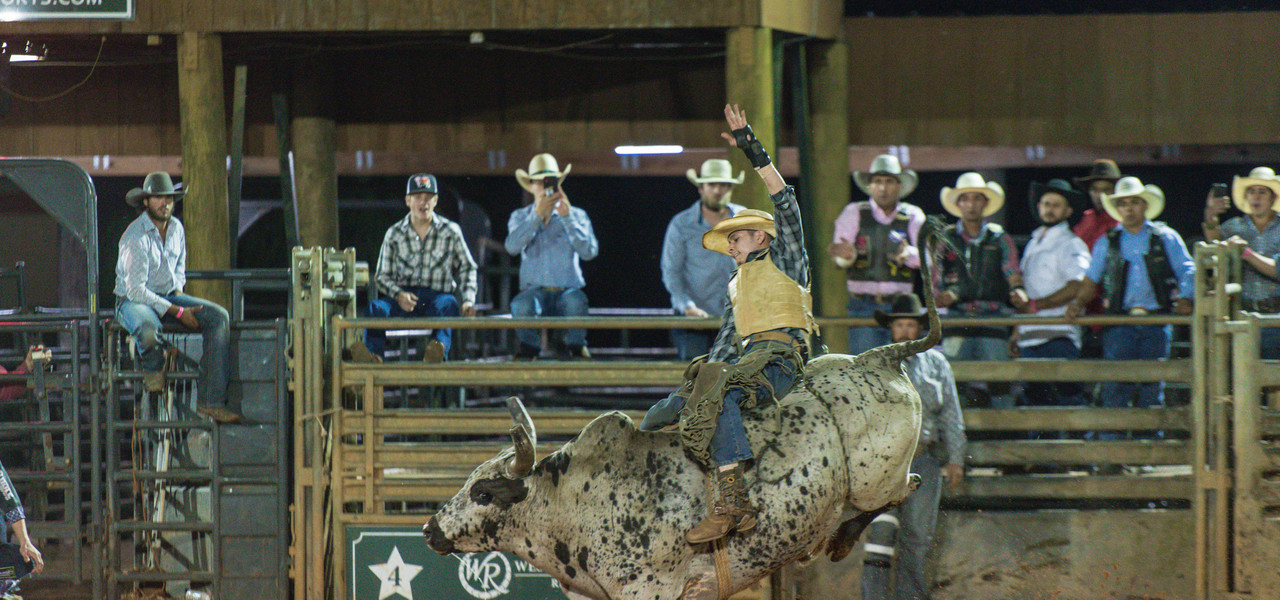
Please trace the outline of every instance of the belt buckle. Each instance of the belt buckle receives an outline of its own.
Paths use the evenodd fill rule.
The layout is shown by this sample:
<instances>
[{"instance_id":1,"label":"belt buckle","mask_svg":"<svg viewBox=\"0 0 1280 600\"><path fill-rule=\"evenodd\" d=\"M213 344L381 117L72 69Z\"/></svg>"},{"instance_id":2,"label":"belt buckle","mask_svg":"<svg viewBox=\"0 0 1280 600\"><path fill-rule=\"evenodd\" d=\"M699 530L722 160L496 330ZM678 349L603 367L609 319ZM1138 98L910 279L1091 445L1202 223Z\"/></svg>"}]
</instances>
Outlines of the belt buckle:
<instances>
[{"instance_id":1,"label":"belt buckle","mask_svg":"<svg viewBox=\"0 0 1280 600\"><path fill-rule=\"evenodd\" d=\"M1141 316L1148 315L1149 311L1142 307L1134 307L1130 309L1128 314L1132 316Z\"/></svg>"}]
</instances>

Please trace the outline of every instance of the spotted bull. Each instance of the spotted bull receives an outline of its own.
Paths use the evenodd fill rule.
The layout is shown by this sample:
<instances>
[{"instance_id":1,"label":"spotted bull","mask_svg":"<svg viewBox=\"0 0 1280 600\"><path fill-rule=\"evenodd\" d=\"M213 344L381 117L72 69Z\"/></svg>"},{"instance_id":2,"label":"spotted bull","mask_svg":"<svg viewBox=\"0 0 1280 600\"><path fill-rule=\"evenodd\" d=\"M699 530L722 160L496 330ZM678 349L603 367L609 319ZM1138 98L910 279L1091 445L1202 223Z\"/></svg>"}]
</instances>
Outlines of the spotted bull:
<instances>
[{"instance_id":1,"label":"spotted bull","mask_svg":"<svg viewBox=\"0 0 1280 600\"><path fill-rule=\"evenodd\" d=\"M723 539L730 568L721 582L708 547L687 545L683 535L706 514L708 475L684 452L678 432L643 432L622 412L605 413L588 424L577 437L543 459L535 461L536 430L518 399L511 399L514 446L476 468L462 489L423 527L430 547L441 553L502 550L513 553L559 580L571 599L646 600L708 600L743 589L782 566L825 549L834 561L844 557L867 522L880 512L902 501L920 480L908 472L920 428L920 398L901 367L902 359L935 345L940 337L938 317L931 296L928 300L930 332L926 338L876 348L857 356L827 354L808 363L803 381L775 405L743 417L755 460L746 475L750 501L761 510L755 530ZM840 518L849 505L861 513L842 524Z\"/></svg>"}]
</instances>

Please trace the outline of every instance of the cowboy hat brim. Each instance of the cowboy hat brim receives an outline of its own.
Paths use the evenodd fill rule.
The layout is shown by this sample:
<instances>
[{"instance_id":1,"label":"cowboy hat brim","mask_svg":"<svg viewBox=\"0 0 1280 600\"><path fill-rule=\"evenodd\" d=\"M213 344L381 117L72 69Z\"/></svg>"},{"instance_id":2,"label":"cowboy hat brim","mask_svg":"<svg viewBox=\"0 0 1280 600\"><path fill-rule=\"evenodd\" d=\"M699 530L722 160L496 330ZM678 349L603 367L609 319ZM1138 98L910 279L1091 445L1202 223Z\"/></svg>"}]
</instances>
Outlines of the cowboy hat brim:
<instances>
[{"instance_id":1,"label":"cowboy hat brim","mask_svg":"<svg viewBox=\"0 0 1280 600\"><path fill-rule=\"evenodd\" d=\"M987 217L998 212L1004 205L1004 195L1001 190L988 187L975 187L957 188L943 187L940 193L941 204L952 215L957 217L961 216L957 203L958 198L965 193L974 192L983 194L988 200L987 205L984 209L982 216Z\"/></svg>"},{"instance_id":2,"label":"cowboy hat brim","mask_svg":"<svg viewBox=\"0 0 1280 600\"><path fill-rule=\"evenodd\" d=\"M524 169L518 168L515 172L515 177L522 188L531 193L533 192L530 182L532 178ZM563 171L553 174L563 182L571 170L572 164L566 164ZM553 176L552 174L547 174L542 176L543 178Z\"/></svg>"},{"instance_id":3,"label":"cowboy hat brim","mask_svg":"<svg viewBox=\"0 0 1280 600\"><path fill-rule=\"evenodd\" d=\"M1051 187L1040 182L1031 182L1028 199L1031 214L1036 221L1042 223L1039 215L1038 204L1041 197L1048 193L1056 193L1064 197L1072 209L1072 213L1068 218L1068 223L1073 225L1080 220L1084 213L1090 206L1090 202L1085 194L1077 190L1064 190L1060 188Z\"/></svg>"},{"instance_id":4,"label":"cowboy hat brim","mask_svg":"<svg viewBox=\"0 0 1280 600\"><path fill-rule=\"evenodd\" d=\"M128 191L125 196L126 204L134 208L140 208L142 200L147 197L156 196L174 196L175 202L182 199L186 195L186 190L176 190L172 192L160 193L150 193L144 192L142 188L137 187Z\"/></svg>"},{"instance_id":5,"label":"cowboy hat brim","mask_svg":"<svg viewBox=\"0 0 1280 600\"><path fill-rule=\"evenodd\" d=\"M880 326L885 328L889 328L892 321L901 318L913 318L918 320L922 327L928 328L928 316L926 311L918 314L906 313L887 313L882 310L878 309L873 312L873 317Z\"/></svg>"},{"instance_id":6,"label":"cowboy hat brim","mask_svg":"<svg viewBox=\"0 0 1280 600\"><path fill-rule=\"evenodd\" d=\"M745 178L745 171L741 171L737 178L719 176L699 177L697 172L693 169L688 169L686 173L687 179L695 186L708 183L724 183L736 185L742 184Z\"/></svg>"},{"instance_id":7,"label":"cowboy hat brim","mask_svg":"<svg viewBox=\"0 0 1280 600\"><path fill-rule=\"evenodd\" d=\"M743 215L723 220L703 235L702 244L705 249L711 250L722 254L729 255L728 249L729 245L728 236L735 231L748 230L757 230L766 232L772 237L777 237L775 224L773 220L753 215Z\"/></svg>"},{"instance_id":8,"label":"cowboy hat brim","mask_svg":"<svg viewBox=\"0 0 1280 600\"><path fill-rule=\"evenodd\" d=\"M1233 180L1233 186L1232 197L1234 205L1245 214L1252 214L1248 203L1245 198L1245 191L1252 186L1264 186L1271 190L1275 194L1277 199L1280 199L1280 179L1263 179L1259 178L1234 176ZM1275 209L1276 201L1273 199L1272 209Z\"/></svg>"},{"instance_id":9,"label":"cowboy hat brim","mask_svg":"<svg viewBox=\"0 0 1280 600\"><path fill-rule=\"evenodd\" d=\"M918 175L913 170L907 169L903 169L900 173L874 172L876 173L856 171L852 173L852 178L856 186L862 192L870 196L869 188L871 177L875 175L889 175L897 178L900 183L900 187L898 200L906 197L915 190L918 184Z\"/></svg>"},{"instance_id":10,"label":"cowboy hat brim","mask_svg":"<svg viewBox=\"0 0 1280 600\"><path fill-rule=\"evenodd\" d=\"M1119 198L1132 197L1140 197L1147 201L1147 208L1144 215L1147 220L1153 220L1163 212L1165 201L1162 194L1157 194L1148 183L1140 194L1112 195L1102 194L1101 199L1102 205L1108 214L1118 222L1123 222L1121 216L1115 206L1115 200Z\"/></svg>"}]
</instances>

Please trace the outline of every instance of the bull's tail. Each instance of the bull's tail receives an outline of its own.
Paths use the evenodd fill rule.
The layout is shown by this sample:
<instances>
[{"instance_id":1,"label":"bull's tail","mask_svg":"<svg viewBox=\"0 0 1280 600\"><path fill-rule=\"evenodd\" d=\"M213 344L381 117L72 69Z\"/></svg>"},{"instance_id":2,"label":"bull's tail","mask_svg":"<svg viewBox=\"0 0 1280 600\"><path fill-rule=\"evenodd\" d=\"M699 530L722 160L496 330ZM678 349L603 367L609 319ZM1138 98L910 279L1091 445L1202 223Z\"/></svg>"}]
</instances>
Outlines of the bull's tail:
<instances>
[{"instance_id":1,"label":"bull's tail","mask_svg":"<svg viewBox=\"0 0 1280 600\"><path fill-rule=\"evenodd\" d=\"M918 247L921 263L921 272L929 322L928 333L925 338L891 344L884 347L886 354L895 360L900 361L912 355L925 351L939 343L942 335L940 319L938 314L934 295L930 264L932 256L931 250L935 240L945 244L949 243L947 239L938 236L944 225L940 219L931 216L925 220L918 237Z\"/></svg>"}]
</instances>

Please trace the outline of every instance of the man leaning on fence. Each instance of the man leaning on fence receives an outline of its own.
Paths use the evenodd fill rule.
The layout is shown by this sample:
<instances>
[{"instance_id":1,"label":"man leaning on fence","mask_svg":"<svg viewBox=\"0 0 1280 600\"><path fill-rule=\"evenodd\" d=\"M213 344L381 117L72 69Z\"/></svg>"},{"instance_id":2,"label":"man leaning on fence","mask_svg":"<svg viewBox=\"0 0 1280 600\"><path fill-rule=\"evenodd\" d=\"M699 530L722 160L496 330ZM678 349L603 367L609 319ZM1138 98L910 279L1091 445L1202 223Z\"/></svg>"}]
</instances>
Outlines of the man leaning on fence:
<instances>
[{"instance_id":1,"label":"man leaning on fence","mask_svg":"<svg viewBox=\"0 0 1280 600\"><path fill-rule=\"evenodd\" d=\"M387 229L379 254L375 278L378 290L387 297L369 302L369 316L376 318L435 317L475 316L474 303L477 291L477 268L458 225L435 212L438 199L438 183L434 175L420 173L409 177L406 186L405 203L409 210L405 217ZM423 353L423 361L438 364L448 356L452 341L452 329L436 328ZM385 351L386 329L367 329L364 341L370 353L381 358Z\"/></svg>"},{"instance_id":2,"label":"man leaning on fence","mask_svg":"<svg viewBox=\"0 0 1280 600\"><path fill-rule=\"evenodd\" d=\"M1206 201L1205 218L1202 227L1207 241L1225 240L1227 244L1242 249L1242 306L1244 310L1268 314L1280 313L1280 282L1276 274L1276 258L1280 253L1280 219L1275 206L1280 193L1280 179L1270 167L1256 167L1245 177L1235 176L1229 197L1216 195L1212 189ZM1265 359L1280 359L1280 328L1270 327L1261 329L1261 357ZM1228 209L1228 204L1231 200L1242 214L1219 223L1220 216Z\"/></svg>"},{"instance_id":3,"label":"man leaning on fence","mask_svg":"<svg viewBox=\"0 0 1280 600\"><path fill-rule=\"evenodd\" d=\"M1102 196L1104 207L1120 224L1094 243L1089 267L1078 294L1068 305L1067 316L1073 319L1081 314L1085 305L1101 290L1105 312L1110 314L1139 316L1153 314L1191 314L1194 291L1194 263L1180 235L1162 222L1151 221L1162 212L1165 204L1164 193L1155 185L1144 185L1137 177L1124 177L1117 182L1115 194ZM1168 325L1118 325L1103 330L1103 358L1109 360L1160 360L1169 358L1172 327ZM1164 382L1136 384L1109 382L1101 386L1101 405L1105 407L1151 407L1164 405ZM1101 439L1118 439L1119 434L1102 433Z\"/></svg>"},{"instance_id":4,"label":"man leaning on fence","mask_svg":"<svg viewBox=\"0 0 1280 600\"><path fill-rule=\"evenodd\" d=\"M199 367L197 412L221 423L238 422L243 418L227 402L228 371L229 315L224 308L212 302L184 294L187 252L183 223L173 215L175 204L186 192L175 187L168 173L155 171L146 176L141 187L130 190L126 196L126 204L142 212L127 228L120 240L116 271L116 320L136 340L145 386L151 392L161 391L165 384L166 362L175 357L177 349L167 352L159 335L163 323L180 325L189 331L199 331L203 338L203 352Z\"/></svg>"}]
</instances>

